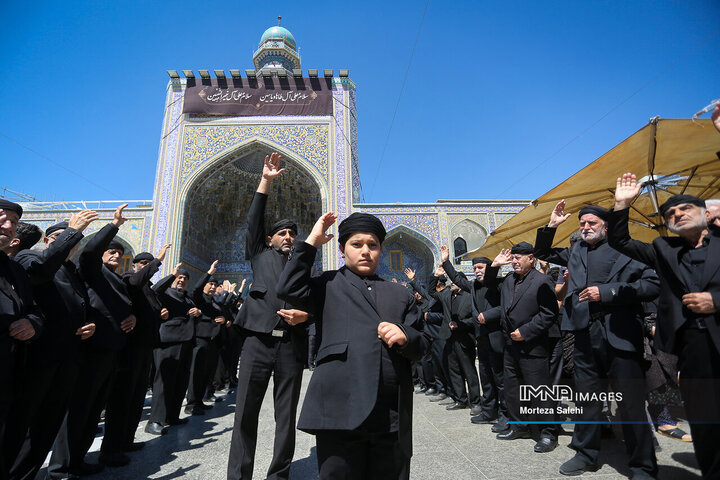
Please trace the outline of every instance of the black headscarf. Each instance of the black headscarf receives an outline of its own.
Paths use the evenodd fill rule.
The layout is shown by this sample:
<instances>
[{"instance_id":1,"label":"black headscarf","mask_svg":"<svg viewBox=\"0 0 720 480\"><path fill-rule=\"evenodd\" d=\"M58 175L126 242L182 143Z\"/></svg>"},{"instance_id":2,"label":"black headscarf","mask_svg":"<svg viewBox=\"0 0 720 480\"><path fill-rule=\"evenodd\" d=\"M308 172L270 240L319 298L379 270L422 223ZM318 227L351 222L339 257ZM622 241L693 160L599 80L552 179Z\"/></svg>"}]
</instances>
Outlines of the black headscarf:
<instances>
[{"instance_id":1,"label":"black headscarf","mask_svg":"<svg viewBox=\"0 0 720 480\"><path fill-rule=\"evenodd\" d=\"M705 201L697 197L689 195L675 195L671 197L659 207L660 213L664 218L666 212L671 208L684 203L692 204L698 206L702 208L706 208Z\"/></svg>"},{"instance_id":2,"label":"black headscarf","mask_svg":"<svg viewBox=\"0 0 720 480\"><path fill-rule=\"evenodd\" d=\"M281 230L287 229L291 229L293 231L297 234L298 229L296 224L294 221L287 219L281 219L272 224L267 235L272 237L274 234Z\"/></svg>"},{"instance_id":3,"label":"black headscarf","mask_svg":"<svg viewBox=\"0 0 720 480\"><path fill-rule=\"evenodd\" d=\"M355 212L341 222L338 228L339 236L339 243L344 246L350 236L356 233L370 233L376 235L382 245L386 236L386 231L382 223L378 218L371 214Z\"/></svg>"}]
</instances>

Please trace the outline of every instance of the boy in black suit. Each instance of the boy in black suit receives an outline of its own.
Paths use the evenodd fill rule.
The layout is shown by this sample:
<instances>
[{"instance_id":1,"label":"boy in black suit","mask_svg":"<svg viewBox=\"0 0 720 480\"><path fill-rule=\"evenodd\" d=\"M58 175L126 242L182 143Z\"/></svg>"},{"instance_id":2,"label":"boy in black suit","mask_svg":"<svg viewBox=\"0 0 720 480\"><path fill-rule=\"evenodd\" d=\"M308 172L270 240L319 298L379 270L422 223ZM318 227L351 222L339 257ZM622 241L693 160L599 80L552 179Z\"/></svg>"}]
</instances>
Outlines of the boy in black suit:
<instances>
[{"instance_id":1,"label":"boy in black suit","mask_svg":"<svg viewBox=\"0 0 720 480\"><path fill-rule=\"evenodd\" d=\"M277 287L278 296L300 308L309 308L315 315L322 339L317 357L317 365L310 383L297 427L316 436L320 478L408 479L411 453L412 395L411 361L420 359L428 347L431 339L423 332L421 313L412 295L400 284L384 281L375 274L379 261L386 232L380 220L370 214L354 213L339 225L340 250L346 264L343 268L311 278L311 268L318 247L328 242L333 236L325 233L337 217L330 211L319 218L307 240L300 243L280 276Z\"/></svg>"}]
</instances>

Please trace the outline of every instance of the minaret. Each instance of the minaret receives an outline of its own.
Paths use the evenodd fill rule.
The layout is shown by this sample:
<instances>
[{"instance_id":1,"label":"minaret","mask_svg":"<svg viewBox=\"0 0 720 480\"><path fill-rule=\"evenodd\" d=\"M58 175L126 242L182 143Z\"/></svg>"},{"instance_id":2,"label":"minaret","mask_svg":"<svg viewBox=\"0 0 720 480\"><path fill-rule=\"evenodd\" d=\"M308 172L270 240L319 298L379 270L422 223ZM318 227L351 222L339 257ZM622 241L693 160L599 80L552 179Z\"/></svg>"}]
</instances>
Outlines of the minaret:
<instances>
[{"instance_id":1,"label":"minaret","mask_svg":"<svg viewBox=\"0 0 720 480\"><path fill-rule=\"evenodd\" d=\"M293 69L301 69L300 57L297 51L296 41L290 31L280 25L282 17L278 16L278 26L274 26L267 29L263 34L260 41L258 49L253 53L253 61L256 71L285 69L290 76Z\"/></svg>"}]
</instances>

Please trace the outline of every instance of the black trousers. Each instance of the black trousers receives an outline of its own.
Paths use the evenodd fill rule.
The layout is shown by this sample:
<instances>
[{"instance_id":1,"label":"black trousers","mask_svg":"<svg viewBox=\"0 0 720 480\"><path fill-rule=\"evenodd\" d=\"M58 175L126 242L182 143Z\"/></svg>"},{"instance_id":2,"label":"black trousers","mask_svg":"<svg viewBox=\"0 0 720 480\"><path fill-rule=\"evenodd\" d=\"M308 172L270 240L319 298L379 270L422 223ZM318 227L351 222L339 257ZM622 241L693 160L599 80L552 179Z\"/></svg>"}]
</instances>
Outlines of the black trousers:
<instances>
[{"instance_id":1,"label":"black trousers","mask_svg":"<svg viewBox=\"0 0 720 480\"><path fill-rule=\"evenodd\" d=\"M193 341L176 343L163 343L152 351L156 370L153 386L153 392L151 404L151 412L148 422L153 423L167 424L178 420L183 400L188 387L193 346Z\"/></svg>"},{"instance_id":2,"label":"black trousers","mask_svg":"<svg viewBox=\"0 0 720 480\"><path fill-rule=\"evenodd\" d=\"M140 418L146 390L146 381L150 365L150 348L146 346L134 345L129 345L118 354L118 363L113 376L105 414L105 428L101 451L105 453L120 453L133 443L135 434Z\"/></svg>"},{"instance_id":3,"label":"black trousers","mask_svg":"<svg viewBox=\"0 0 720 480\"><path fill-rule=\"evenodd\" d=\"M7 458L5 440L8 416L13 402L14 392L14 385L15 357L12 346L13 341L8 335L4 338L0 338L0 480L7 480L7 473L11 459Z\"/></svg>"},{"instance_id":4,"label":"black trousers","mask_svg":"<svg viewBox=\"0 0 720 480\"><path fill-rule=\"evenodd\" d=\"M26 389L20 404L26 409L26 413L12 415L26 415L29 420L16 451L15 458L11 465L9 478L15 480L33 480L42 466L51 448L66 415L79 372L79 362L78 355L72 355L72 352L66 352L62 355L46 351L47 346L40 348L31 348L26 363L26 377L33 380L26 383Z\"/></svg>"},{"instance_id":5,"label":"black trousers","mask_svg":"<svg viewBox=\"0 0 720 480\"><path fill-rule=\"evenodd\" d=\"M444 339L434 338L431 344L430 350L435 378L435 387L439 393L444 393L451 396L451 389L449 385L448 377L446 369L446 364L444 360L444 353L446 341Z\"/></svg>"},{"instance_id":6,"label":"black trousers","mask_svg":"<svg viewBox=\"0 0 720 480\"><path fill-rule=\"evenodd\" d=\"M536 421L547 422L557 420L554 414L538 414L529 416L521 414L521 405L535 408L552 408L554 413L555 404L550 400L542 400L535 397L528 406L526 402L521 404L520 397L520 385L531 385L535 387L543 385L552 386L549 371L549 362L547 357L531 357L521 352L518 345L511 344L505 346L504 366L505 397L508 409L508 418L513 422L531 422ZM539 428L542 437L557 439L558 429L558 424L540 424ZM525 428L522 423L514 424L513 428Z\"/></svg>"},{"instance_id":7,"label":"black trousers","mask_svg":"<svg viewBox=\"0 0 720 480\"><path fill-rule=\"evenodd\" d=\"M353 480L409 480L410 460L400 449L397 432L385 433L368 433L357 431L321 431L316 434L317 455L319 475L320 480L334 480L338 479Z\"/></svg>"},{"instance_id":8,"label":"black trousers","mask_svg":"<svg viewBox=\"0 0 720 480\"><path fill-rule=\"evenodd\" d=\"M216 370L219 357L219 337L211 338L196 337L194 347L192 353L192 362L189 385L187 393L187 406L201 406L206 393Z\"/></svg>"},{"instance_id":9,"label":"black trousers","mask_svg":"<svg viewBox=\"0 0 720 480\"><path fill-rule=\"evenodd\" d=\"M102 410L105 406L107 401L114 369L116 364L117 352L106 350L94 350L88 348L81 353L81 365L77 381L71 397L69 408L54 444L48 468L48 476L54 478L66 476L67 472L76 469L83 461L94 439Z\"/></svg>"},{"instance_id":10,"label":"black trousers","mask_svg":"<svg viewBox=\"0 0 720 480\"><path fill-rule=\"evenodd\" d=\"M478 363L478 370L482 392L482 397L481 401L483 414L488 418L493 419L497 417L507 417L507 409L504 397L503 374L503 352L494 350L487 334L476 336Z\"/></svg>"},{"instance_id":11,"label":"black trousers","mask_svg":"<svg viewBox=\"0 0 720 480\"><path fill-rule=\"evenodd\" d=\"M475 344L471 339L453 335L446 343L446 353L445 357L453 393L453 397L457 402L468 403L474 405L480 405L481 401L480 385L474 363L475 357Z\"/></svg>"},{"instance_id":12,"label":"black trousers","mask_svg":"<svg viewBox=\"0 0 720 480\"><path fill-rule=\"evenodd\" d=\"M678 366L680 372L680 389L690 426L696 457L704 478L709 479L720 479L720 447L717 442L720 437L720 361L720 355L707 330L683 327L679 330L677 341L679 357Z\"/></svg>"},{"instance_id":13,"label":"black trousers","mask_svg":"<svg viewBox=\"0 0 720 480\"><path fill-rule=\"evenodd\" d=\"M588 393L607 392L610 386L615 394L622 394L622 400L618 402L618 410L623 421L637 423L624 423L622 426L626 449L629 456L629 467L635 471L642 470L654 476L657 474L657 464L653 442L653 434L648 422L645 406L645 377L642 365L642 353L621 351L612 347L607 340L605 329L600 321L591 322L587 329L575 331L574 365L575 392ZM601 443L601 424L579 424L574 427L573 438L569 446L590 461L596 464ZM602 421L603 401L577 403L584 409L579 421Z\"/></svg>"},{"instance_id":14,"label":"black trousers","mask_svg":"<svg viewBox=\"0 0 720 480\"><path fill-rule=\"evenodd\" d=\"M252 334L245 339L241 355L239 368L236 407L227 474L228 480L252 479L257 438L259 413L271 376L273 377L273 387L275 430L273 456L266 478L271 479L289 479L290 464L294 453L296 416L301 386L304 358L300 359L288 337L282 338L274 337L269 334Z\"/></svg>"}]
</instances>

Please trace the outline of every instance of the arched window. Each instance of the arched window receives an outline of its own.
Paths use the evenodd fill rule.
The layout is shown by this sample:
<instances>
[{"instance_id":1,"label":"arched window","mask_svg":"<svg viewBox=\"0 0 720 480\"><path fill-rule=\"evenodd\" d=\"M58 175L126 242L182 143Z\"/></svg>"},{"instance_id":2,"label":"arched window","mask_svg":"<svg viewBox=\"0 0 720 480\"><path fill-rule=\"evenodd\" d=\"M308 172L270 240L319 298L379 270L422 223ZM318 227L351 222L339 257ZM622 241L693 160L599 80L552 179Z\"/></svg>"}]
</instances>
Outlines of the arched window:
<instances>
[{"instance_id":1,"label":"arched window","mask_svg":"<svg viewBox=\"0 0 720 480\"><path fill-rule=\"evenodd\" d=\"M455 264L461 264L461 258L460 258L463 254L467 253L467 242L461 237L459 237L454 240L453 244L454 248Z\"/></svg>"}]
</instances>

